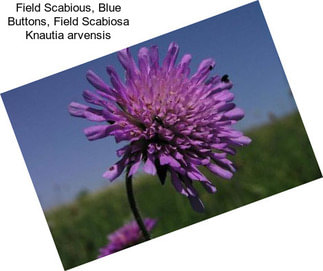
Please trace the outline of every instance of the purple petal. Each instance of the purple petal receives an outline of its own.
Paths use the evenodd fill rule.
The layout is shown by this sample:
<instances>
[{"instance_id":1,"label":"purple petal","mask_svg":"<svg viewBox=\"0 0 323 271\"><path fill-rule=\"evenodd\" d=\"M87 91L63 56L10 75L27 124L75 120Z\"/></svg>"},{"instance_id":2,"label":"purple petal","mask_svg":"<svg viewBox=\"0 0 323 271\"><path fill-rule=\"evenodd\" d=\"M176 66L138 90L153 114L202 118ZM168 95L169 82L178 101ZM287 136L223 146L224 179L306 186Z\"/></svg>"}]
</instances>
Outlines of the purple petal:
<instances>
[{"instance_id":1,"label":"purple petal","mask_svg":"<svg viewBox=\"0 0 323 271\"><path fill-rule=\"evenodd\" d=\"M96 88L111 95L113 95L113 91L100 77L96 75L93 71L89 70L86 74L86 77L89 82Z\"/></svg>"},{"instance_id":2,"label":"purple petal","mask_svg":"<svg viewBox=\"0 0 323 271\"><path fill-rule=\"evenodd\" d=\"M190 64L192 57L190 54L185 54L182 58L178 66L178 74L183 74L184 76L188 76L190 72L189 64Z\"/></svg>"},{"instance_id":3,"label":"purple petal","mask_svg":"<svg viewBox=\"0 0 323 271\"><path fill-rule=\"evenodd\" d=\"M125 167L124 158L117 163L109 168L103 175L103 177L107 179L112 182L114 180L118 177L120 176L123 171Z\"/></svg>"},{"instance_id":4,"label":"purple petal","mask_svg":"<svg viewBox=\"0 0 323 271\"><path fill-rule=\"evenodd\" d=\"M222 81L218 82L210 89L210 92L208 96L214 95L215 94L219 94L223 91L231 89L233 86L232 82L220 82Z\"/></svg>"},{"instance_id":5,"label":"purple petal","mask_svg":"<svg viewBox=\"0 0 323 271\"><path fill-rule=\"evenodd\" d=\"M206 190L210 193L215 193L217 190L215 186L208 182L202 182L202 184Z\"/></svg>"},{"instance_id":6,"label":"purple petal","mask_svg":"<svg viewBox=\"0 0 323 271\"><path fill-rule=\"evenodd\" d=\"M213 159L222 159L226 157L228 155L225 153L216 153L214 152L210 154L210 157Z\"/></svg>"},{"instance_id":7,"label":"purple petal","mask_svg":"<svg viewBox=\"0 0 323 271\"><path fill-rule=\"evenodd\" d=\"M106 121L105 117L102 116L102 110L95 109L88 106L84 105L74 102L71 102L69 106L69 113L73 116L85 118L91 121L95 121L99 122Z\"/></svg>"},{"instance_id":8,"label":"purple petal","mask_svg":"<svg viewBox=\"0 0 323 271\"><path fill-rule=\"evenodd\" d=\"M129 171L128 176L131 176L135 174L139 168L141 161L142 155L138 156L138 157L135 162L131 167Z\"/></svg>"},{"instance_id":9,"label":"purple petal","mask_svg":"<svg viewBox=\"0 0 323 271\"><path fill-rule=\"evenodd\" d=\"M192 76L191 81L195 83L198 83L205 80L208 76L209 74L211 69L213 69L215 65L215 61L212 59L204 59L200 64L198 69L196 73Z\"/></svg>"},{"instance_id":10,"label":"purple petal","mask_svg":"<svg viewBox=\"0 0 323 271\"><path fill-rule=\"evenodd\" d=\"M228 90L224 90L220 92L213 96L213 99L217 99L215 100L220 101L231 102L234 98L234 94Z\"/></svg>"},{"instance_id":11,"label":"purple petal","mask_svg":"<svg viewBox=\"0 0 323 271\"><path fill-rule=\"evenodd\" d=\"M174 170L171 170L171 180L174 187L178 192L186 196L188 196L188 194L185 188L182 183L182 182L179 178L177 174Z\"/></svg>"},{"instance_id":12,"label":"purple petal","mask_svg":"<svg viewBox=\"0 0 323 271\"><path fill-rule=\"evenodd\" d=\"M150 69L149 62L149 52L148 48L144 47L143 47L139 50L138 55L138 60L139 68L142 74L148 74Z\"/></svg>"},{"instance_id":13,"label":"purple petal","mask_svg":"<svg viewBox=\"0 0 323 271\"><path fill-rule=\"evenodd\" d=\"M118 58L120 62L131 78L134 78L138 73L138 69L136 64L132 56L131 57L130 49L128 48L118 52Z\"/></svg>"},{"instance_id":14,"label":"purple petal","mask_svg":"<svg viewBox=\"0 0 323 271\"><path fill-rule=\"evenodd\" d=\"M204 206L201 200L197 197L195 197L189 196L188 198L191 205L194 210L201 213L204 212Z\"/></svg>"},{"instance_id":15,"label":"purple petal","mask_svg":"<svg viewBox=\"0 0 323 271\"><path fill-rule=\"evenodd\" d=\"M233 103L229 103L221 102L214 107L216 108L218 112L225 112L233 109L234 107L235 109L235 104Z\"/></svg>"},{"instance_id":16,"label":"purple petal","mask_svg":"<svg viewBox=\"0 0 323 271\"><path fill-rule=\"evenodd\" d=\"M185 186L186 184L186 189L189 195L189 196L196 197L198 196L198 192L196 190L192 185L192 180L188 178L185 176L183 178Z\"/></svg>"},{"instance_id":17,"label":"purple petal","mask_svg":"<svg viewBox=\"0 0 323 271\"><path fill-rule=\"evenodd\" d=\"M227 119L239 120L242 119L244 116L244 111L241 109L236 107L236 108L233 109L225 113L224 116Z\"/></svg>"},{"instance_id":18,"label":"purple petal","mask_svg":"<svg viewBox=\"0 0 323 271\"><path fill-rule=\"evenodd\" d=\"M226 131L221 131L220 134L219 132L217 136L220 137L225 137L225 138L229 137L230 139L235 138L237 138L243 136L243 133L239 131L233 130L230 130Z\"/></svg>"},{"instance_id":19,"label":"purple petal","mask_svg":"<svg viewBox=\"0 0 323 271\"><path fill-rule=\"evenodd\" d=\"M119 115L115 113L113 113L107 110L104 110L103 113L102 113L105 119L105 120L110 121L118 121L125 120L125 117Z\"/></svg>"},{"instance_id":20,"label":"purple petal","mask_svg":"<svg viewBox=\"0 0 323 271\"><path fill-rule=\"evenodd\" d=\"M195 166L191 164L191 168L190 169L186 169L187 176L191 179L194 180L204 181L208 181L208 180Z\"/></svg>"},{"instance_id":21,"label":"purple petal","mask_svg":"<svg viewBox=\"0 0 323 271\"><path fill-rule=\"evenodd\" d=\"M174 42L172 42L169 46L167 54L163 62L163 69L164 67L166 71L168 71L173 68L174 65L178 55L179 50L179 46Z\"/></svg>"},{"instance_id":22,"label":"purple petal","mask_svg":"<svg viewBox=\"0 0 323 271\"><path fill-rule=\"evenodd\" d=\"M156 71L159 66L159 58L158 47L156 46L151 46L149 52L150 59L151 65L151 69L152 67Z\"/></svg>"},{"instance_id":23,"label":"purple petal","mask_svg":"<svg viewBox=\"0 0 323 271\"><path fill-rule=\"evenodd\" d=\"M215 164L209 164L208 166L207 164L208 169L215 174L223 178L227 179L231 179L233 175L232 172L229 171L224 169L219 166Z\"/></svg>"},{"instance_id":24,"label":"purple petal","mask_svg":"<svg viewBox=\"0 0 323 271\"><path fill-rule=\"evenodd\" d=\"M73 116L79 117L83 117L83 112L89 108L89 106L88 106L74 102L71 102L68 108L69 109L69 113Z\"/></svg>"},{"instance_id":25,"label":"purple petal","mask_svg":"<svg viewBox=\"0 0 323 271\"><path fill-rule=\"evenodd\" d=\"M124 155L127 151L130 151L128 150L132 147L129 145L127 145L117 150L117 154L119 158L120 157Z\"/></svg>"},{"instance_id":26,"label":"purple petal","mask_svg":"<svg viewBox=\"0 0 323 271\"><path fill-rule=\"evenodd\" d=\"M180 163L170 155L167 155L163 153L161 155L160 153L159 160L160 158L160 163L161 165L165 165L169 164L172 167L180 167Z\"/></svg>"},{"instance_id":27,"label":"purple petal","mask_svg":"<svg viewBox=\"0 0 323 271\"><path fill-rule=\"evenodd\" d=\"M108 66L106 69L109 75L110 75L110 79L111 83L118 93L123 99L127 101L128 99L126 93L126 88L119 77L115 70L112 66Z\"/></svg>"},{"instance_id":28,"label":"purple petal","mask_svg":"<svg viewBox=\"0 0 323 271\"><path fill-rule=\"evenodd\" d=\"M211 147L218 150L222 150L228 146L228 143L218 143L216 144L211 144Z\"/></svg>"},{"instance_id":29,"label":"purple petal","mask_svg":"<svg viewBox=\"0 0 323 271\"><path fill-rule=\"evenodd\" d=\"M236 139L235 140L239 142L241 144L246 145L250 144L252 140L248 137L246 136L242 136Z\"/></svg>"},{"instance_id":30,"label":"purple petal","mask_svg":"<svg viewBox=\"0 0 323 271\"><path fill-rule=\"evenodd\" d=\"M88 90L85 90L83 93L83 98L89 103L91 103L97 105L102 105L103 103L103 99L98 95Z\"/></svg>"},{"instance_id":31,"label":"purple petal","mask_svg":"<svg viewBox=\"0 0 323 271\"><path fill-rule=\"evenodd\" d=\"M248 145L250 142L251 144L251 139L245 136L239 136L241 137L232 138L230 139L231 143L232 143L239 146Z\"/></svg>"},{"instance_id":32,"label":"purple petal","mask_svg":"<svg viewBox=\"0 0 323 271\"><path fill-rule=\"evenodd\" d=\"M110 135L111 132L117 130L115 129L120 129L120 126L118 125L112 124L114 125L104 125L92 126L84 129L84 132L87 137L90 141L102 138L107 136Z\"/></svg>"},{"instance_id":33,"label":"purple petal","mask_svg":"<svg viewBox=\"0 0 323 271\"><path fill-rule=\"evenodd\" d=\"M154 163L148 155L147 161L145 163L143 168L146 173L152 175L156 175L156 173L157 171Z\"/></svg>"}]
</instances>

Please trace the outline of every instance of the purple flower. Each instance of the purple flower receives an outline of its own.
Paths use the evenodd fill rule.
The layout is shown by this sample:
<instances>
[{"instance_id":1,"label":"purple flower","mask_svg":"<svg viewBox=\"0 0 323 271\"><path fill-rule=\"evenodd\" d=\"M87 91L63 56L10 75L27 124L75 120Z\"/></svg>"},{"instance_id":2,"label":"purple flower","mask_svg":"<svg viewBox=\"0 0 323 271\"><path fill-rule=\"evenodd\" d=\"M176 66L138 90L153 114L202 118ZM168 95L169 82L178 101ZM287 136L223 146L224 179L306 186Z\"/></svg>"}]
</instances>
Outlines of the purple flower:
<instances>
[{"instance_id":1,"label":"purple flower","mask_svg":"<svg viewBox=\"0 0 323 271\"><path fill-rule=\"evenodd\" d=\"M113 67L107 67L107 71L110 77L112 88L107 84L92 71L87 71L87 79L96 88L95 92L84 91L83 96L86 101L99 107L94 108L74 102L69 105L69 112L74 116L83 118L104 124L89 127L84 130L88 140L94 140L114 135L116 142L127 141L127 145L118 150L117 155L122 158L102 175L111 181L117 178L128 167L130 176L135 174L143 161L143 171L152 175L157 174L163 185L169 171L172 183L176 190L188 198L195 211L203 211L204 207L193 186L193 182L200 182L208 192L213 193L217 190L210 181L199 171L199 166L203 166L219 177L230 179L235 171L233 164L227 157L228 154L235 155L234 147L248 144L252 141L241 132L233 129L232 125L244 117L244 112L233 103L234 95L229 90L233 86L227 75L221 76L216 75L208 77L216 62L212 59L206 59L201 62L196 72L190 76L190 67L191 55L185 54L179 62L175 64L179 50L177 43L170 43L166 57L160 66L159 61L159 55L157 46L140 48L138 55L138 66L127 48L118 52L118 57L125 71L125 81L121 80Z\"/></svg>"},{"instance_id":2,"label":"purple flower","mask_svg":"<svg viewBox=\"0 0 323 271\"><path fill-rule=\"evenodd\" d=\"M119 251L123 249L137 244L144 241L141 231L138 226L137 221L132 221L114 232L108 236L109 244L99 250L100 254L99 254L98 258L100 258L113 253ZM147 230L150 231L152 230L156 223L156 219L146 218L143 220Z\"/></svg>"}]
</instances>

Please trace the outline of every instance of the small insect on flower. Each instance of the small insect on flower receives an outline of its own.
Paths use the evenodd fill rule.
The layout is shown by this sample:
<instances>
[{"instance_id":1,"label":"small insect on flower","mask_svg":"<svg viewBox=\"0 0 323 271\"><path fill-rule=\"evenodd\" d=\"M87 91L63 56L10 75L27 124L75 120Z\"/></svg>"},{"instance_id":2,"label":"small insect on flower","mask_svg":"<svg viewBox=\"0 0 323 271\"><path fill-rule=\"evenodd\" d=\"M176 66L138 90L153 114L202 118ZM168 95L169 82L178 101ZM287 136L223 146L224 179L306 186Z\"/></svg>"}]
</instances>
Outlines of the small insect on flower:
<instances>
[{"instance_id":1,"label":"small insect on flower","mask_svg":"<svg viewBox=\"0 0 323 271\"><path fill-rule=\"evenodd\" d=\"M226 74L222 76L221 80L222 82L229 83L229 76Z\"/></svg>"},{"instance_id":2,"label":"small insect on flower","mask_svg":"<svg viewBox=\"0 0 323 271\"><path fill-rule=\"evenodd\" d=\"M163 122L159 116L156 116L152 119L155 121L160 125L163 127L164 127L164 126Z\"/></svg>"},{"instance_id":3,"label":"small insect on flower","mask_svg":"<svg viewBox=\"0 0 323 271\"><path fill-rule=\"evenodd\" d=\"M144 240L141 232L136 221L132 221L114 232L108 236L109 243L105 246L100 249L99 252L98 258L100 258L121 250L143 242ZM144 223L148 231L151 231L154 227L156 223L156 219L144 218Z\"/></svg>"},{"instance_id":4,"label":"small insect on flower","mask_svg":"<svg viewBox=\"0 0 323 271\"><path fill-rule=\"evenodd\" d=\"M209 193L213 193L217 190L209 179L199 169L203 166L221 178L230 179L235 171L234 165L226 156L236 154L235 147L243 146L248 144L252 141L241 132L233 129L233 125L244 117L244 112L233 103L234 95L230 90L233 85L228 76L209 75L215 66L215 61L211 58L203 60L200 64L196 72L190 75L190 68L191 54L184 54L180 61L176 63L179 52L179 46L173 41L169 46L166 56L160 65L157 45L149 48L143 47L138 51L138 65L127 48L118 53L119 60L125 70L125 81L120 78L112 66L108 66L107 71L110 77L112 86L108 85L92 71L88 71L86 79L97 89L93 92L85 90L83 96L86 101L101 108L94 108L73 102L69 106L70 115L104 123L84 129L88 140L95 140L109 136L114 136L117 143L125 140L128 144L117 151L120 160L106 171L103 176L111 181L116 179L127 167L129 177L136 173L141 163L145 172L152 175L157 174L163 185L169 172L172 184L177 191L188 198L194 210L201 212L204 207L192 183L201 183Z\"/></svg>"}]
</instances>

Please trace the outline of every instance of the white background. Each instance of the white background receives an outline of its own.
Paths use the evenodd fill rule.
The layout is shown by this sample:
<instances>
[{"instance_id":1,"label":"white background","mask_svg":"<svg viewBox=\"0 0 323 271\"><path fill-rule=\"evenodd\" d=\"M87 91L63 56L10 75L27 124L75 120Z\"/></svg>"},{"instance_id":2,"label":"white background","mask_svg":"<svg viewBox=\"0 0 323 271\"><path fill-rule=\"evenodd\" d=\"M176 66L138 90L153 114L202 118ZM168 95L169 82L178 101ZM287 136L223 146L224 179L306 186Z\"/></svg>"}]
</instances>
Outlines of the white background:
<instances>
[{"instance_id":1,"label":"white background","mask_svg":"<svg viewBox=\"0 0 323 271\"><path fill-rule=\"evenodd\" d=\"M323 270L322 254L323 250L323 180L315 181L194 225L135 247L73 269L74 270L176 270ZM229 0L217 1L213 0L185 1L164 0L160 1L139 0L107 1L111 4L122 3L124 8L123 16L131 19L131 27L113 30L114 36L110 41L77 42L63 41L24 41L23 32L13 31L7 26L7 16L14 15L15 1L6 0L0 3L1 34L0 67L0 91L3 92L63 70L170 31L215 15L250 2L246 1ZM0 241L0 270L63 270L61 263L5 110L1 100L0 105ZM321 168L323 164L322 94L323 60L322 54L323 46L321 29L323 24L321 1L264 0L260 2L315 153ZM77 0L77 4L85 2ZM96 0L87 3L100 2Z\"/></svg>"}]
</instances>

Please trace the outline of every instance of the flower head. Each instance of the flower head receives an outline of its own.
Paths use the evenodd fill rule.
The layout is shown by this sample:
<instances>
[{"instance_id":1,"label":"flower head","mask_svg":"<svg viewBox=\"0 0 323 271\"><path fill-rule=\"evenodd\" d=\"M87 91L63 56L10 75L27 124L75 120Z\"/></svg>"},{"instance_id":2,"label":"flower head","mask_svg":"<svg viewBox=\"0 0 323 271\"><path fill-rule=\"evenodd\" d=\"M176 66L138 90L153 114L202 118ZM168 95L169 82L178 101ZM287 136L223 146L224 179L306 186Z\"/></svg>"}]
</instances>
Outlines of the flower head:
<instances>
[{"instance_id":1,"label":"flower head","mask_svg":"<svg viewBox=\"0 0 323 271\"><path fill-rule=\"evenodd\" d=\"M115 180L127 167L129 176L135 174L143 161L143 169L147 174L158 175L163 185L169 171L172 183L176 190L188 198L193 208L197 211L202 211L204 207L192 182L200 182L208 192L213 193L217 190L208 179L199 171L199 166L204 166L216 175L227 179L231 178L235 169L231 161L227 158L227 154L235 154L234 147L248 144L252 141L241 132L233 129L232 125L244 117L244 112L233 103L234 95L229 90L233 86L227 75L221 76L209 76L215 65L215 61L211 59L206 59L201 62L196 72L190 76L190 67L191 55L185 54L180 61L176 64L179 48L176 43L170 43L166 57L160 66L158 49L156 46L140 48L138 55L138 66L131 55L129 49L121 50L118 54L118 58L125 70L125 81L121 80L113 67L107 66L107 72L110 77L112 88L107 84L92 71L88 71L87 76L88 81L96 88L95 92L84 91L83 96L86 101L99 107L94 108L74 102L69 105L69 114L104 124L88 127L84 131L89 140L94 140L114 135L116 142L126 141L130 143L118 150L117 155L122 158L102 175L111 181Z\"/></svg>"},{"instance_id":2,"label":"flower head","mask_svg":"<svg viewBox=\"0 0 323 271\"><path fill-rule=\"evenodd\" d=\"M114 232L108 236L109 244L99 250L100 254L99 254L98 258L100 258L126 248L137 244L144 241L141 231L138 226L137 221L132 221ZM144 218L144 224L148 231L152 230L156 223L156 219Z\"/></svg>"}]
</instances>

